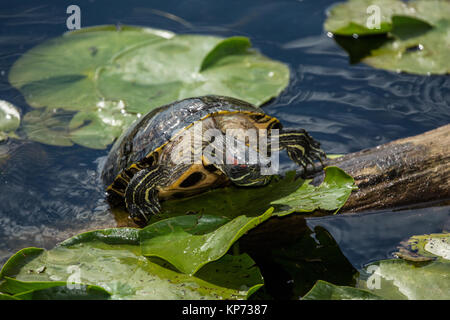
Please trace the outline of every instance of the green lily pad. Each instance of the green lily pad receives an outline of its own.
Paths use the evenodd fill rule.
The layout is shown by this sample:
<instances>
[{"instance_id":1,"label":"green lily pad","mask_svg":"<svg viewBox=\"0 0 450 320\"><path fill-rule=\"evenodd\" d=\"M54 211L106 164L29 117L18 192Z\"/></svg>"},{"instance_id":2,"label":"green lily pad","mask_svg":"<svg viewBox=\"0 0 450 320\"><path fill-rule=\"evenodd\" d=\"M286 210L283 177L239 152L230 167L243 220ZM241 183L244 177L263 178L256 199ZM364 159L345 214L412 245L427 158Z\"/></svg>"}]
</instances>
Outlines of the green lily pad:
<instances>
[{"instance_id":1,"label":"green lily pad","mask_svg":"<svg viewBox=\"0 0 450 320\"><path fill-rule=\"evenodd\" d=\"M30 106L38 108L42 107L57 108L75 111L95 111L97 102L105 98L97 89L98 76L102 68L111 63L117 55L137 47L154 42L164 41L166 37L160 36L159 31L147 28L121 29L111 28L103 27L86 28L83 32L69 32L60 37L49 40L31 49L15 62L9 73L9 80L12 85L21 91ZM173 34L168 34L166 38L173 37Z\"/></svg>"},{"instance_id":2,"label":"green lily pad","mask_svg":"<svg viewBox=\"0 0 450 320\"><path fill-rule=\"evenodd\" d=\"M73 143L70 137L69 123L73 116L73 112L69 111L47 108L33 110L25 114L22 125L22 129L26 134L29 139L35 141L51 145L62 146L72 146Z\"/></svg>"},{"instance_id":3,"label":"green lily pad","mask_svg":"<svg viewBox=\"0 0 450 320\"><path fill-rule=\"evenodd\" d=\"M395 39L372 51L370 56L367 57L362 61L374 67L390 70L398 72L401 71L419 74L445 74L450 73L450 62L448 58L448 49L450 46L450 37L447 36L450 31L450 19L442 19L429 31L424 34L413 37L409 37L405 40L395 38ZM450 6L446 16L450 16Z\"/></svg>"},{"instance_id":4,"label":"green lily pad","mask_svg":"<svg viewBox=\"0 0 450 320\"><path fill-rule=\"evenodd\" d=\"M366 267L358 282L361 288L365 288L376 294L384 297L388 299L433 300L441 299L446 300L450 299L450 233L442 233L440 234L419 235L411 237L408 241L401 243L400 251L396 255L402 258L400 259L383 260L371 264ZM366 275L370 275L366 280Z\"/></svg>"},{"instance_id":5,"label":"green lily pad","mask_svg":"<svg viewBox=\"0 0 450 320\"><path fill-rule=\"evenodd\" d=\"M290 71L286 65L268 58L250 48L250 41L243 37L222 38L210 36L190 35L176 35L167 31L136 27L125 27L99 26L71 32L47 41L25 53L11 68L9 79L12 85L21 91L29 105L36 108L45 107L50 110L78 111L73 121L65 131L71 131L68 139L57 137L61 123L57 121L41 124L37 121L28 124L42 127L46 130L34 130L31 139L50 144L69 145L74 142L92 148L104 148L123 131L125 125L159 106L184 98L212 94L232 96L260 105L279 94L288 85ZM73 130L84 122L90 122L78 130ZM118 111L117 101L124 106ZM96 133L100 136L96 141L93 137ZM28 119L34 119L35 113Z\"/></svg>"},{"instance_id":6,"label":"green lily pad","mask_svg":"<svg viewBox=\"0 0 450 320\"><path fill-rule=\"evenodd\" d=\"M359 287L370 291L387 299L432 300L446 300L450 299L450 280L449 276L450 264L447 262L436 261L423 263L411 262L401 259L393 260L383 260L369 265L366 269L371 268L369 273L371 278L359 281ZM373 284L378 281L377 287Z\"/></svg>"},{"instance_id":7,"label":"green lily pad","mask_svg":"<svg viewBox=\"0 0 450 320\"><path fill-rule=\"evenodd\" d=\"M336 40L343 48L349 52L351 62L361 61L375 67L399 72L401 71L418 74L445 74L450 73L450 63L447 57L450 44L448 33L450 29L450 2L443 0L420 0L405 2L398 0L351 0L333 7L325 23L325 29L337 35ZM369 28L367 22L370 16L367 12L368 8L373 5L380 9L380 29ZM355 34L366 39L363 43L357 39L350 41L340 38L339 36L354 36ZM388 37L379 38L383 35L388 35Z\"/></svg>"},{"instance_id":8,"label":"green lily pad","mask_svg":"<svg viewBox=\"0 0 450 320\"><path fill-rule=\"evenodd\" d=\"M326 167L324 183L316 187L310 184L310 181L298 178L293 171L287 172L284 177L274 176L272 181L269 185L259 188L241 188L232 186L209 191L190 198L166 201L162 203L162 213L152 218L151 222L189 213L198 213L223 217L231 219L243 215L255 217L260 215L271 207L275 208L273 215L281 216L295 212L311 212L318 209L337 211L345 204L351 192L355 187L353 178L337 167Z\"/></svg>"},{"instance_id":9,"label":"green lily pad","mask_svg":"<svg viewBox=\"0 0 450 320\"><path fill-rule=\"evenodd\" d=\"M274 214L274 215L283 216L295 212L311 212L320 209L328 211L335 211L335 213L344 205L351 193L356 187L354 183L354 179L342 170L336 167L326 167L324 181L317 188L309 183L305 183L298 189L294 192L282 198L271 202L272 205L278 205L280 206Z\"/></svg>"},{"instance_id":10,"label":"green lily pad","mask_svg":"<svg viewBox=\"0 0 450 320\"><path fill-rule=\"evenodd\" d=\"M213 50L211 50L203 60L200 69L200 73L217 63L223 58L227 57L229 55L241 54L245 54L251 46L249 39L245 37L232 37L222 41L218 44L216 46Z\"/></svg>"},{"instance_id":11,"label":"green lily pad","mask_svg":"<svg viewBox=\"0 0 450 320\"><path fill-rule=\"evenodd\" d=\"M20 299L10 295L6 294L0 293L0 300L20 300Z\"/></svg>"},{"instance_id":12,"label":"green lily pad","mask_svg":"<svg viewBox=\"0 0 450 320\"><path fill-rule=\"evenodd\" d=\"M229 249L233 243L249 230L266 220L271 216L273 209L270 209L260 216L254 217L249 217L242 215L230 221L227 219L214 216L197 215L195 216L181 216L168 219L153 224L144 228L140 233L142 254L146 256L155 256L163 259L169 262L179 270L184 273L192 275L196 273L202 266L223 256Z\"/></svg>"},{"instance_id":13,"label":"green lily pad","mask_svg":"<svg viewBox=\"0 0 450 320\"><path fill-rule=\"evenodd\" d=\"M19 127L20 123L20 113L16 107L12 104L4 100L0 100L0 142L8 137L7 136L11 135L15 136L13 132Z\"/></svg>"},{"instance_id":14,"label":"green lily pad","mask_svg":"<svg viewBox=\"0 0 450 320\"><path fill-rule=\"evenodd\" d=\"M330 210L337 210L344 205L354 187L354 180L338 167L326 167L324 181L320 186L314 187L300 179L301 187L291 190L292 194L270 202L275 197L280 196L285 190L275 187L285 181L290 188L299 184L299 180L295 180L291 175L266 187L253 189L251 193L246 193L247 188L240 188L228 189L226 193L221 189L190 200L177 201L177 207L179 215L153 223L146 227L140 232L142 252L146 256L155 256L166 260L184 273L193 274L206 263L216 260L225 254L236 240L240 238L243 234L274 215L282 216L295 212L311 212L317 209ZM241 204L248 210L248 214L235 215L229 203L233 203L237 208ZM195 215L183 215L188 211L190 201L202 212ZM263 206L269 206L264 214L260 214ZM255 202L259 202L258 206L251 207ZM249 202L240 203L240 198ZM206 204L200 199L207 198ZM215 215L209 214L217 210ZM224 210L219 210L222 205ZM274 212L274 204L277 208ZM167 207L163 206L163 210Z\"/></svg>"},{"instance_id":15,"label":"green lily pad","mask_svg":"<svg viewBox=\"0 0 450 320\"><path fill-rule=\"evenodd\" d=\"M180 273L163 261L151 260L141 255L139 242L138 229L125 228L101 230L82 234L67 240L51 250L28 248L18 252L3 267L0 276L0 292L24 299L41 299L46 297L62 299L71 298L77 299L84 298L83 293L88 292L91 298L99 298L100 293L111 295L109 299L244 299L264 284L261 275L251 258L244 254L239 256L225 256L201 269L195 277Z\"/></svg>"},{"instance_id":16,"label":"green lily pad","mask_svg":"<svg viewBox=\"0 0 450 320\"><path fill-rule=\"evenodd\" d=\"M393 36L399 39L404 40L422 35L431 30L433 27L425 21L407 16L400 16L392 16L392 30L389 31Z\"/></svg>"},{"instance_id":17,"label":"green lily pad","mask_svg":"<svg viewBox=\"0 0 450 320\"><path fill-rule=\"evenodd\" d=\"M301 300L382 300L382 298L372 293L365 290L360 289L347 286L337 286L332 284L325 281L319 280L314 286Z\"/></svg>"},{"instance_id":18,"label":"green lily pad","mask_svg":"<svg viewBox=\"0 0 450 320\"><path fill-rule=\"evenodd\" d=\"M116 58L112 64L104 68L99 78L99 88L106 97L124 100L129 111L144 114L154 108L167 103L185 98L210 94L218 94L238 98L259 105L278 95L287 85L289 80L289 70L285 65L269 59L255 51L249 50L250 43L247 38L239 37L234 37L224 40L216 37L192 35L178 35L169 40L141 47L123 54Z\"/></svg>"},{"instance_id":19,"label":"green lily pad","mask_svg":"<svg viewBox=\"0 0 450 320\"><path fill-rule=\"evenodd\" d=\"M107 291L100 287L93 285L78 284L75 288L67 287L67 282L59 281L22 281L9 277L12 275L19 272L26 266L28 262L40 256L45 250L31 247L23 249L18 252L9 259L2 268L0 272L0 289L5 299L10 298L15 300L48 299L107 299L110 295ZM44 265L34 269L27 269L26 274L40 274L46 272L46 268Z\"/></svg>"},{"instance_id":20,"label":"green lily pad","mask_svg":"<svg viewBox=\"0 0 450 320\"><path fill-rule=\"evenodd\" d=\"M406 2L399 0L348 0L348 1L337 4L329 11L327 19L324 24L324 28L335 35L344 36L369 36L391 32L403 27L411 29L408 31L414 34L419 30L422 32L424 27L429 29L430 25L434 25L443 18L448 17L449 6L447 1L443 0L416 0ZM371 17L375 17L375 12L371 7L380 9L380 28L371 25ZM397 16L401 18L392 18Z\"/></svg>"},{"instance_id":21,"label":"green lily pad","mask_svg":"<svg viewBox=\"0 0 450 320\"><path fill-rule=\"evenodd\" d=\"M407 242L402 242L396 255L405 260L412 261L429 261L437 259L443 261L445 260L450 261L450 233L442 233L440 234L418 235L411 237Z\"/></svg>"},{"instance_id":22,"label":"green lily pad","mask_svg":"<svg viewBox=\"0 0 450 320\"><path fill-rule=\"evenodd\" d=\"M286 173L285 177L274 176L271 183L265 187L257 188L240 187L230 186L209 191L192 197L172 200L162 202L162 212L157 216L152 216L150 223L168 218L189 214L197 214L210 215L225 218L230 220L243 215L250 217L255 217L259 216L270 208L275 206L271 202L294 192L306 181L300 178L295 178L295 172L291 171Z\"/></svg>"},{"instance_id":23,"label":"green lily pad","mask_svg":"<svg viewBox=\"0 0 450 320\"><path fill-rule=\"evenodd\" d=\"M97 104L98 110L96 111L78 112L71 120L69 124L70 136L71 140L78 144L89 148L100 149L104 149L110 144L136 119L135 115L126 112L122 101L117 102L109 101L102 101Z\"/></svg>"},{"instance_id":24,"label":"green lily pad","mask_svg":"<svg viewBox=\"0 0 450 320\"><path fill-rule=\"evenodd\" d=\"M42 289L37 289L25 292L20 293L12 296L21 300L104 300L108 299L110 295L107 291L102 288L95 286L79 285L75 288L68 288L65 282L62 286L53 286L48 288Z\"/></svg>"},{"instance_id":25,"label":"green lily pad","mask_svg":"<svg viewBox=\"0 0 450 320\"><path fill-rule=\"evenodd\" d=\"M399 0L348 0L348 1L336 4L328 13L328 16L324 25L324 29L336 35L349 36L356 34L360 36L379 34L387 33L392 29L391 18L394 15L402 15L412 13L412 10L410 11L405 3ZM367 9L371 6L377 6L380 10L380 28L372 28L370 17L373 16L373 11Z\"/></svg>"}]
</instances>

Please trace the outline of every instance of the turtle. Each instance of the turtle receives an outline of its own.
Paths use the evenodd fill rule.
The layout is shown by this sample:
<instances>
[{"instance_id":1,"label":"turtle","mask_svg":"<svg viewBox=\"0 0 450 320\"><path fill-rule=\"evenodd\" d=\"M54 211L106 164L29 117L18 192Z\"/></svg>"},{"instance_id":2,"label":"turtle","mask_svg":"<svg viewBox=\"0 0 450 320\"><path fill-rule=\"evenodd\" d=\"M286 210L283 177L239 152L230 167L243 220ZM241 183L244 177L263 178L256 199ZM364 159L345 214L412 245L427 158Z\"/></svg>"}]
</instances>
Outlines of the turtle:
<instances>
[{"instance_id":1,"label":"turtle","mask_svg":"<svg viewBox=\"0 0 450 320\"><path fill-rule=\"evenodd\" d=\"M286 130L277 118L267 114L260 108L241 100L230 97L209 95L180 100L155 109L138 119L117 139L106 158L101 175L110 202L115 203L120 202L124 204L131 218L140 224L146 224L152 215L157 215L161 210L161 201L173 198L186 197L229 184L239 187L254 187L263 186L269 183L273 175L263 174L261 169L264 164L260 161L248 161L251 154L261 155L262 151L259 144L250 143L250 138L244 135L252 130L258 134L259 141L268 141L265 152L267 156L272 156L273 152L285 149L292 160L306 170L308 164L314 165L315 160L321 161L326 155L320 148L320 143L313 139L304 129ZM230 135L230 131L236 134Z\"/></svg>"}]
</instances>

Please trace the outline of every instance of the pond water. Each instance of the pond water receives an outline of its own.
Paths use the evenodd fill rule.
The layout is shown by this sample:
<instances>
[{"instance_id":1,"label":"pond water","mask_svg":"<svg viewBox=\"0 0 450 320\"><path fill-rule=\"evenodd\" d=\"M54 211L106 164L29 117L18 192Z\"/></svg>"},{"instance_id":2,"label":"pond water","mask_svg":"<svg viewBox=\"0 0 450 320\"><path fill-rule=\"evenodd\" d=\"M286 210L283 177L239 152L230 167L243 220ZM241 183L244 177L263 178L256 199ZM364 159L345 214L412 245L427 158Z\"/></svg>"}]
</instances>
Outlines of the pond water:
<instances>
[{"instance_id":1,"label":"pond water","mask_svg":"<svg viewBox=\"0 0 450 320\"><path fill-rule=\"evenodd\" d=\"M82 27L106 24L138 25L170 30L177 33L209 34L226 37L236 35L248 36L256 48L266 55L289 65L292 76L288 88L278 97L264 106L266 112L281 119L285 127L306 129L320 142L326 153L341 154L368 148L400 138L422 133L450 122L450 78L446 76L420 76L376 70L364 64L350 65L348 56L323 29L326 11L336 0L270 1L209 1L205 0L177 1L93 1L20 1L12 5L4 1L0 5L0 98L13 103L21 109L22 114L30 110L21 94L8 84L8 72L13 63L25 52L37 44L66 32L66 7L71 4L80 5ZM0 155L9 152L13 157L4 165L0 180L0 264L16 251L27 246L51 248L55 243L83 230L116 226L116 221L105 201L102 187L98 180L97 168L99 160L107 154L108 150L94 150L81 147L56 147L35 143L16 145L11 143L0 145ZM450 206L441 205L427 208L409 209L400 215L393 210L347 216L308 219L310 229L325 228L338 244L342 253L354 269L358 270L368 262L389 257L399 242L414 234L441 232L445 226L449 230ZM273 298L294 298L301 294L293 289L294 275L282 264L265 258L261 268L267 284L266 294ZM351 276L340 279L342 285L351 282L352 271L334 270ZM309 274L313 283L319 275Z\"/></svg>"}]
</instances>

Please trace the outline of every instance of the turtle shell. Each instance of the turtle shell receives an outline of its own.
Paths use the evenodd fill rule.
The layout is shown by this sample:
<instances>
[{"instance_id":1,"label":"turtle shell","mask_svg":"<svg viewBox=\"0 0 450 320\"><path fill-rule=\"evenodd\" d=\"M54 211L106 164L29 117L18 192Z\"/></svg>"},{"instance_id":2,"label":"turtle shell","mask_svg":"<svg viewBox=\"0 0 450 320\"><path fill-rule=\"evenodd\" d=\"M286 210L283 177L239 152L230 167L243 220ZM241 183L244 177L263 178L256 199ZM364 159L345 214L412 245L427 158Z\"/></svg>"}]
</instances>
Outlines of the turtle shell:
<instances>
[{"instance_id":1,"label":"turtle shell","mask_svg":"<svg viewBox=\"0 0 450 320\"><path fill-rule=\"evenodd\" d=\"M150 166L154 160L152 156L155 150L162 147L173 137L195 122L200 121L214 114L240 112L267 117L267 115L260 109L246 102L234 98L218 96L204 96L202 97L190 98L178 101L158 108L150 112L138 120L134 122L130 128L122 134L113 146L108 156L102 171L102 177L104 184L117 193L121 194L123 192L117 192L124 189L131 178L139 169ZM112 184L121 185L113 189Z\"/></svg>"}]
</instances>

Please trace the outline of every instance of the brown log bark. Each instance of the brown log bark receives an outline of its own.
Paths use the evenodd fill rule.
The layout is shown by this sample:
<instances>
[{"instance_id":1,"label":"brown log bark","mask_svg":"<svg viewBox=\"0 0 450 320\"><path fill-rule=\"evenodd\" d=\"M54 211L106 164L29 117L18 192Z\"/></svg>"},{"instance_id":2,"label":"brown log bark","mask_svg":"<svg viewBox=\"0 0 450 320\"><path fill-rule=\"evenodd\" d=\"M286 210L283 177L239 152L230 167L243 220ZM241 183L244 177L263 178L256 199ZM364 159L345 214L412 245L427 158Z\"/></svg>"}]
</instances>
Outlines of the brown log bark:
<instances>
[{"instance_id":1,"label":"brown log bark","mask_svg":"<svg viewBox=\"0 0 450 320\"><path fill-rule=\"evenodd\" d=\"M437 129L415 136L397 140L371 149L362 150L331 161L327 161L326 165L334 165L340 167L355 178L355 182L359 189L352 193L341 212L358 212L370 209L390 208L407 205L450 198L450 124Z\"/></svg>"},{"instance_id":2,"label":"brown log bark","mask_svg":"<svg viewBox=\"0 0 450 320\"><path fill-rule=\"evenodd\" d=\"M450 125L446 125L434 130L415 136L397 140L377 147L349 154L333 160L326 160L325 166L338 166L354 177L358 190L353 192L340 212L342 214L412 205L432 201L450 199ZM263 244L272 244L294 238L306 229L305 215L293 214L282 218L273 218L264 223L259 227L252 230L243 239L246 244ZM318 184L323 180L323 174L315 177L313 183ZM327 215L323 212L315 212L313 216Z\"/></svg>"}]
</instances>

